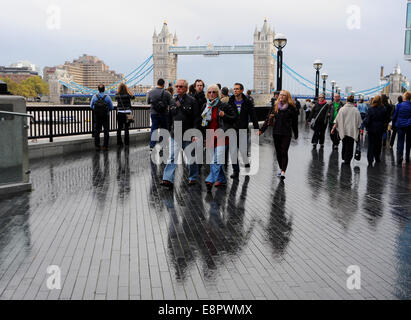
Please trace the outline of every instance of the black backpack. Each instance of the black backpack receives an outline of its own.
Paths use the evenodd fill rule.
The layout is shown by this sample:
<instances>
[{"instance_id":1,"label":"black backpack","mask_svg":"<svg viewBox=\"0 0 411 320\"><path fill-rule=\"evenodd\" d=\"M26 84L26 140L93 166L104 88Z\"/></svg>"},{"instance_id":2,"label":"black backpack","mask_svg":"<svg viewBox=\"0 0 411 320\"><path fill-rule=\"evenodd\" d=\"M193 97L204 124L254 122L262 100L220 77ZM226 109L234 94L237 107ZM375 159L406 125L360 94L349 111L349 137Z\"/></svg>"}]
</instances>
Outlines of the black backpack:
<instances>
[{"instance_id":1,"label":"black backpack","mask_svg":"<svg viewBox=\"0 0 411 320\"><path fill-rule=\"evenodd\" d=\"M97 96L97 100L94 104L94 111L97 118L100 119L106 118L108 116L109 108L108 103L105 101L106 95L105 95L101 98L97 93L96 98Z\"/></svg>"},{"instance_id":2,"label":"black backpack","mask_svg":"<svg viewBox=\"0 0 411 320\"><path fill-rule=\"evenodd\" d=\"M168 104L164 103L164 94L165 90L163 90L161 96L159 100L153 103L153 107L156 112L161 114L166 112L167 110L167 105Z\"/></svg>"}]
</instances>

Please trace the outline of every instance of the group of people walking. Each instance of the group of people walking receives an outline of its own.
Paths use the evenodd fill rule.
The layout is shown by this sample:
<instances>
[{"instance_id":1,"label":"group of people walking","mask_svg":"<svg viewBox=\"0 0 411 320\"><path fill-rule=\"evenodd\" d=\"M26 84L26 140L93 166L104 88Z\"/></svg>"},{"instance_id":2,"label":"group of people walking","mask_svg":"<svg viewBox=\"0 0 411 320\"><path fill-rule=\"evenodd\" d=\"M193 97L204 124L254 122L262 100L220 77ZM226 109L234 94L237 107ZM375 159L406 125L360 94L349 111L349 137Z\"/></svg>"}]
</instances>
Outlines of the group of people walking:
<instances>
[{"instance_id":1,"label":"group of people walking","mask_svg":"<svg viewBox=\"0 0 411 320\"><path fill-rule=\"evenodd\" d=\"M220 85L210 85L204 92L205 86L204 82L198 79L190 87L185 79L176 80L175 91L165 88L165 80L159 79L156 87L147 94L147 101L150 106L151 125L150 152L158 142L153 139L153 133L160 129L167 129L170 135L169 143L170 153L163 175L161 185L170 188L174 185L176 165L181 149L185 150L192 142L198 142L198 137L193 136L191 141L180 141L174 137L174 125L181 121L182 135L190 129L198 129L205 138L207 129L216 133L211 141L204 139L206 149L212 150L213 154L209 175L205 180L207 189L224 187L227 183L225 168L230 147L239 150L239 130L249 130L250 122L260 136L271 126L279 169L278 177L285 179L288 163L288 151L293 137L298 140L298 118L301 105L286 89L275 93L270 111L265 122L260 129L256 115L254 101L248 92L244 95L244 86L240 83L234 83L233 95L229 96L229 89ZM335 94L333 102L327 103L325 95L321 94L316 102L309 108L305 108L307 124L313 129L312 145L314 149L319 144L323 149L325 141L325 135L328 126L333 149L338 149L342 140L342 158L345 164L350 164L353 158L355 143L359 144L360 138L366 128L368 139L368 151L367 158L370 165L381 161L381 152L383 145L388 138L388 129L390 122L392 128L391 147L398 136L397 149L398 163L403 163L405 146L405 161L410 162L411 136L411 92L406 92L395 107L390 105L386 96L377 96L372 99L369 107L362 99L356 106L354 96L349 96L344 105L339 94ZM105 94L105 87L101 84L98 88L99 92L92 97L90 108L94 110L95 150L108 150L109 142L109 114L114 108L111 98ZM135 97L123 82L119 87L115 98L117 102L117 146L129 145L129 127L132 120L131 101ZM189 177L188 182L189 186L198 184L201 165L194 161L188 164ZM238 179L240 172L239 159L232 163L232 179ZM232 141L224 134L229 130L235 130L237 138ZM104 134L104 145L100 147L100 133L103 128ZM121 134L125 130L124 143ZM247 156L250 147L247 142Z\"/></svg>"},{"instance_id":2,"label":"group of people walking","mask_svg":"<svg viewBox=\"0 0 411 320\"><path fill-rule=\"evenodd\" d=\"M176 94L173 98L164 88L165 84L164 79L158 79L157 87L148 93L147 100L151 107L151 118L152 122L151 133L150 150L152 151L158 141L153 140L153 133L159 129L167 129L170 134L170 155L165 168L161 185L173 189L176 166L181 149L185 150L192 142L198 142L198 137L193 137L191 141L185 141L181 142L174 139L174 127L177 122L181 122L182 136L190 129L198 129L204 138L208 129L216 133L211 140L204 139L206 149L214 151L209 174L205 181L207 189L211 191L213 187L218 188L226 186L227 182L224 169L230 147L238 151L239 141L232 141L224 134L229 130L234 130L239 138L238 130L248 130L250 121L256 129L260 129L254 107L254 102L244 94L244 87L240 82L234 85L234 94L229 98L228 93L228 88L217 85L210 85L204 92L205 86L203 80L197 80L190 87L185 79L177 80L175 86ZM195 162L188 164L189 178L188 184L192 186L198 183L199 175L202 165ZM236 160L232 165L233 173L230 177L238 180L240 173L240 164ZM161 112L159 106L163 106Z\"/></svg>"},{"instance_id":3,"label":"group of people walking","mask_svg":"<svg viewBox=\"0 0 411 320\"><path fill-rule=\"evenodd\" d=\"M338 149L341 140L342 142L342 157L345 164L350 164L354 155L355 141L359 149L359 142L366 129L368 137L368 147L367 158L370 166L381 161L381 156L382 148L386 143L390 132L388 129L391 123L392 134L390 141L391 149L394 145L395 137L398 136L397 149L397 163L401 165L404 160L404 144L406 144L405 157L406 162L409 163L410 159L411 137L411 92L406 92L403 96L398 99L398 105L394 108L389 102L387 95L379 95L375 97L370 101L370 105L366 104L362 98L356 106L354 96L349 96L345 105L341 102L340 94L335 94L333 102L327 104L324 93L320 95L318 100L308 112L306 120L308 125L310 125L314 132L311 143L315 149L319 143L323 149L325 140L325 133L328 125L330 132L330 136L334 149Z\"/></svg>"}]
</instances>

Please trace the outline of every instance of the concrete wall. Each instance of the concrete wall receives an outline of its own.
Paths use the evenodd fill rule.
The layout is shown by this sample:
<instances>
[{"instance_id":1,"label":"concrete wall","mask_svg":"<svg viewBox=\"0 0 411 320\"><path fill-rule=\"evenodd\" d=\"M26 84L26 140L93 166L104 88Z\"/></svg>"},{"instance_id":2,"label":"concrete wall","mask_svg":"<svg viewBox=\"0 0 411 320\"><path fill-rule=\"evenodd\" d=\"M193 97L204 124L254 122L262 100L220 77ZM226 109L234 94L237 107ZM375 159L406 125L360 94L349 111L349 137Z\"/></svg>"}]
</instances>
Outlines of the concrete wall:
<instances>
[{"instance_id":1,"label":"concrete wall","mask_svg":"<svg viewBox=\"0 0 411 320\"><path fill-rule=\"evenodd\" d=\"M5 181L15 180L11 182L18 183L23 182L27 183L29 181L29 177L26 173L28 169L28 155L27 131L24 127L28 118L9 115L0 115L0 118L4 119L0 122L0 171L5 179L6 173L9 177ZM22 97L4 95L6 96L0 96L0 110L9 112L26 113L26 100Z\"/></svg>"}]
</instances>

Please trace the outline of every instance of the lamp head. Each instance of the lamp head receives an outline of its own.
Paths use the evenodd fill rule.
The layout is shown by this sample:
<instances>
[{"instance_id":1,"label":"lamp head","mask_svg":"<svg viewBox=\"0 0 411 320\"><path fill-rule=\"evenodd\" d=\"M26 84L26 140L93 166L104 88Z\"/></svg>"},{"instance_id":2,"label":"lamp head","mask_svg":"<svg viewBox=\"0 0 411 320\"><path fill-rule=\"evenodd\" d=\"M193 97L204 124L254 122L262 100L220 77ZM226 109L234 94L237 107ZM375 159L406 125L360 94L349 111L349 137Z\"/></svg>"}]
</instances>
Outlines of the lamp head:
<instances>
[{"instance_id":1,"label":"lamp head","mask_svg":"<svg viewBox=\"0 0 411 320\"><path fill-rule=\"evenodd\" d=\"M322 60L316 60L313 65L314 65L314 69L318 71L322 68L323 64L321 61Z\"/></svg>"},{"instance_id":2,"label":"lamp head","mask_svg":"<svg viewBox=\"0 0 411 320\"><path fill-rule=\"evenodd\" d=\"M274 46L278 49L282 49L286 46L287 42L287 40L286 36L280 33L278 33L275 35L274 42Z\"/></svg>"}]
</instances>

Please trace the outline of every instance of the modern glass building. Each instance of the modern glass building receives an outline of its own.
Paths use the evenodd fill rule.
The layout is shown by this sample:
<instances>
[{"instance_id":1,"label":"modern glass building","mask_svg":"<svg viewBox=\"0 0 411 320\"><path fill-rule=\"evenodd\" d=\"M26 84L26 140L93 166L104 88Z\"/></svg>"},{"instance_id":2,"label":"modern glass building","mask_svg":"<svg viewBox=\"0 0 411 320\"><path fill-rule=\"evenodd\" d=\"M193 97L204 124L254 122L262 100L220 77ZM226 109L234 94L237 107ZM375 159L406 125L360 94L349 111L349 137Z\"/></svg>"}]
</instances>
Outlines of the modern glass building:
<instances>
[{"instance_id":1,"label":"modern glass building","mask_svg":"<svg viewBox=\"0 0 411 320\"><path fill-rule=\"evenodd\" d=\"M411 0L408 0L407 3L407 12L406 23L405 42L404 54L406 60L411 61Z\"/></svg>"}]
</instances>

